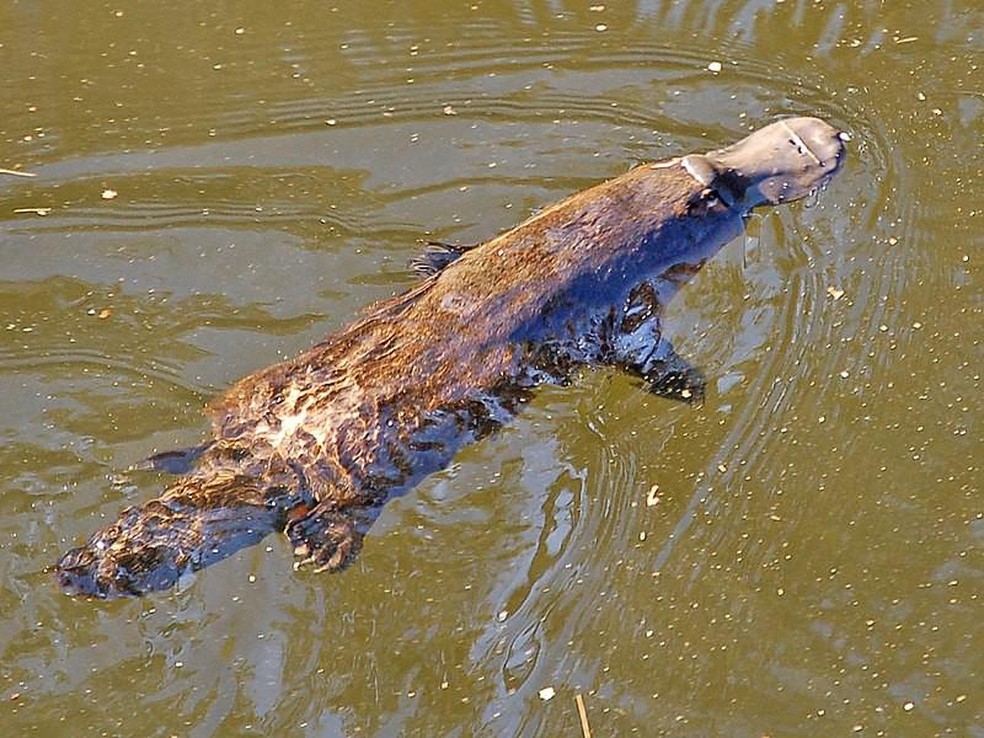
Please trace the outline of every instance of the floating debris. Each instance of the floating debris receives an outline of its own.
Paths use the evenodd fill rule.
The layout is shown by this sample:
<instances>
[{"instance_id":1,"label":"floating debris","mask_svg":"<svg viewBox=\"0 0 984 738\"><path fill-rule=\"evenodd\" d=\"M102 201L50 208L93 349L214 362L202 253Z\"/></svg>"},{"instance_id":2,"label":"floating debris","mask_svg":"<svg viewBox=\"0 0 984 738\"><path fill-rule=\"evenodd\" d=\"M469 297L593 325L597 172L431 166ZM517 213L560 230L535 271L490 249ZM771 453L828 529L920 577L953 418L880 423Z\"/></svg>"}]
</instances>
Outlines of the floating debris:
<instances>
[{"instance_id":1,"label":"floating debris","mask_svg":"<svg viewBox=\"0 0 984 738\"><path fill-rule=\"evenodd\" d=\"M30 178L36 177L38 175L35 173L17 170L13 170L4 168L0 168L0 174Z\"/></svg>"},{"instance_id":2,"label":"floating debris","mask_svg":"<svg viewBox=\"0 0 984 738\"><path fill-rule=\"evenodd\" d=\"M583 738L591 738L591 733L588 721L586 709L584 701L580 693L575 695L575 700L578 712Z\"/></svg>"}]
</instances>

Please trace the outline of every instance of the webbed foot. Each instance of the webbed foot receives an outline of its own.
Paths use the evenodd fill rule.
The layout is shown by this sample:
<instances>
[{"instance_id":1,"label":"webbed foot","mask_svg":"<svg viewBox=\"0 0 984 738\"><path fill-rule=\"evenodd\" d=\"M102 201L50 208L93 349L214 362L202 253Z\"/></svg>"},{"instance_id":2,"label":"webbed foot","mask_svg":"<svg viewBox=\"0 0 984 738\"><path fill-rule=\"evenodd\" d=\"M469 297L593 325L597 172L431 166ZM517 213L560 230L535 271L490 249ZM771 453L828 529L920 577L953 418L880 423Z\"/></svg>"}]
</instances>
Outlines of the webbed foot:
<instances>
[{"instance_id":1,"label":"webbed foot","mask_svg":"<svg viewBox=\"0 0 984 738\"><path fill-rule=\"evenodd\" d=\"M430 276L439 272L456 260L467 251L480 244L469 245L451 244L432 240L425 243L427 247L424 252L412 258L410 262L411 269L417 273L426 276Z\"/></svg>"},{"instance_id":2,"label":"webbed foot","mask_svg":"<svg viewBox=\"0 0 984 738\"><path fill-rule=\"evenodd\" d=\"M358 530L354 518L341 512L320 510L316 507L303 515L288 521L285 532L294 548L294 553L296 558L295 567L313 564L316 572L328 571L335 572L345 568L357 555L362 547L363 533Z\"/></svg>"},{"instance_id":3,"label":"webbed foot","mask_svg":"<svg viewBox=\"0 0 984 738\"><path fill-rule=\"evenodd\" d=\"M704 400L706 380L700 371L692 365L678 365L672 366L658 366L657 370L646 376L649 383L647 389L650 393L668 399L685 402L689 404L701 404Z\"/></svg>"},{"instance_id":4,"label":"webbed foot","mask_svg":"<svg viewBox=\"0 0 984 738\"><path fill-rule=\"evenodd\" d=\"M706 381L701 371L677 353L669 341L663 338L650 357L641 374L648 383L648 391L653 394L668 399L685 402L689 404L701 404L704 399Z\"/></svg>"},{"instance_id":5,"label":"webbed foot","mask_svg":"<svg viewBox=\"0 0 984 738\"><path fill-rule=\"evenodd\" d=\"M177 475L188 474L193 470L198 460L215 442L209 442L198 446L158 453L146 459L131 466L130 469L136 471L152 470Z\"/></svg>"}]
</instances>

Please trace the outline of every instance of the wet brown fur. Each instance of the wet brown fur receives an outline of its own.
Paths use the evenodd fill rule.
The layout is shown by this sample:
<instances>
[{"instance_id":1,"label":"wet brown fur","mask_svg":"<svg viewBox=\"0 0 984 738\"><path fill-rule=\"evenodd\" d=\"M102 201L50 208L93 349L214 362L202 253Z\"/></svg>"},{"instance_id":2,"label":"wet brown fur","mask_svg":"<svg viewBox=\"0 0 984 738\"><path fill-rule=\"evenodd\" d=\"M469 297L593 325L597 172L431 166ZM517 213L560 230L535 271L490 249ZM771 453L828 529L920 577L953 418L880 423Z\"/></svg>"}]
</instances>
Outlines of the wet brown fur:
<instances>
[{"instance_id":1,"label":"wet brown fur","mask_svg":"<svg viewBox=\"0 0 984 738\"><path fill-rule=\"evenodd\" d=\"M159 498L124 511L117 522L96 533L85 546L68 553L59 564L59 576L67 588L101 596L132 594L169 585L174 577L226 555L231 532L246 533L245 545L267 533L319 515L326 524L291 537L299 553L327 569L341 568L356 554L371 517L359 518L447 462L456 448L497 428L537 382L563 381L577 360L549 347L562 346L581 332L569 287L580 280L610 281L624 300L623 285L647 258L641 252L661 230L688 218L702 187L679 166L647 165L561 201L500 236L462 254L454 262L402 294L370 306L364 316L297 357L246 376L209 406L214 438L188 475L179 477ZM149 584L139 581L155 560L168 562L164 581ZM615 330L623 304L605 305L608 332ZM596 360L605 361L606 348L599 344Z\"/></svg>"},{"instance_id":2,"label":"wet brown fur","mask_svg":"<svg viewBox=\"0 0 984 738\"><path fill-rule=\"evenodd\" d=\"M640 260L631 252L643 242L640 231L684 217L687 202L699 188L681 169L653 178L651 168L643 167L567 199L468 253L408 292L373 305L363 317L296 358L274 365L243 379L210 406L215 436L230 444L247 446L252 457L297 461L310 472L308 481L317 500L331 496L340 506L364 501L367 478L377 487L382 467L395 466L398 478L409 463L401 459L410 438L430 412L459 406L503 383L523 381L536 346L513 339L539 330L549 305L580 275L593 275L608 269L629 268ZM292 429L294 419L304 417L302 424ZM380 465L381 453L391 458Z\"/></svg>"},{"instance_id":3,"label":"wet brown fur","mask_svg":"<svg viewBox=\"0 0 984 738\"><path fill-rule=\"evenodd\" d=\"M212 563L276 530L285 531L300 558L333 571L352 560L381 504L447 464L458 448L493 431L513 415L538 383L564 383L577 366L603 364L621 367L654 386L659 379L660 311L677 289L741 229L746 208L730 207L746 188L765 181L779 193L771 202L797 198L835 172L844 153L834 129L815 119L791 119L771 126L711 158L691 157L702 178L718 162L766 157L760 178L734 168L721 169L727 204L679 160L641 166L551 206L511 230L476 247L446 249L443 267L407 292L371 306L362 317L300 355L247 376L211 404L212 441L185 455L188 464L160 497L122 512L119 519L64 555L56 567L60 582L71 591L102 597L138 594L173 585L181 575ZM821 142L830 153L819 157L792 133L791 125Z\"/></svg>"}]
</instances>

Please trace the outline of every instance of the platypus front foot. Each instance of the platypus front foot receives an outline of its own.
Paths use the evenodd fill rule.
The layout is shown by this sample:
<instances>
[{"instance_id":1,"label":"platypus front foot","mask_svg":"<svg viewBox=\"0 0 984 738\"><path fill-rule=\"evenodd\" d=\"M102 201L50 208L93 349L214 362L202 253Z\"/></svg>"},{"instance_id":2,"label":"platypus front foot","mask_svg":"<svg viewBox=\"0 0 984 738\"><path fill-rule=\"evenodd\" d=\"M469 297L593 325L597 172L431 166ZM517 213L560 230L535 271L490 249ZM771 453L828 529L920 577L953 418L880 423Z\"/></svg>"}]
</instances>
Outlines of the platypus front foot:
<instances>
[{"instance_id":1,"label":"platypus front foot","mask_svg":"<svg viewBox=\"0 0 984 738\"><path fill-rule=\"evenodd\" d=\"M648 392L664 398L699 405L703 403L705 393L706 381L701 371L677 353L670 342L664 338L660 342L656 349L639 371L648 384Z\"/></svg>"},{"instance_id":2,"label":"platypus front foot","mask_svg":"<svg viewBox=\"0 0 984 738\"><path fill-rule=\"evenodd\" d=\"M295 569L312 563L316 572L328 571L335 572L345 568L358 554L362 545L363 534L357 530L355 522L349 515L335 511L323 511L315 507L304 515L288 521L285 532L293 546L296 559Z\"/></svg>"},{"instance_id":3,"label":"platypus front foot","mask_svg":"<svg viewBox=\"0 0 984 738\"><path fill-rule=\"evenodd\" d=\"M647 378L649 382L648 391L652 394L668 399L699 405L703 403L705 395L706 380L701 372L695 367L688 365L665 365L657 368Z\"/></svg>"}]
</instances>

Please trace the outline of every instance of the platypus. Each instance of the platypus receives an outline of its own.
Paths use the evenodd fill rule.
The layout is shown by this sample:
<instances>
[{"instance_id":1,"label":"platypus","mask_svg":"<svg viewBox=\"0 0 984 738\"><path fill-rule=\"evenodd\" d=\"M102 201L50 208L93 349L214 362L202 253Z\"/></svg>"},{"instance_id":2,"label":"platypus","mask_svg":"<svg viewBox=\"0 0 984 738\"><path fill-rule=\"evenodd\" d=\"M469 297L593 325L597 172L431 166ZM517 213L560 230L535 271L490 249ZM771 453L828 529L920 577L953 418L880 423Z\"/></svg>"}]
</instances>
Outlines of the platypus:
<instances>
[{"instance_id":1,"label":"platypus","mask_svg":"<svg viewBox=\"0 0 984 738\"><path fill-rule=\"evenodd\" d=\"M547 207L510 230L475 246L434 245L414 264L424 277L406 292L371 305L362 316L303 353L243 378L208 406L212 437L197 448L152 456L149 466L177 474L159 497L123 510L118 519L60 558L55 568L58 581L70 593L106 598L139 595L174 586L183 575L209 565L277 530L286 533L299 564L336 572L352 561L383 504L449 464L456 450L497 430L521 409L539 384L565 384L581 366L614 366L634 376L649 392L696 401L702 397L702 374L675 353L662 336L661 317L670 299L718 250L741 233L751 208L796 200L825 185L843 164L846 136L817 117L779 119L727 148L643 165Z\"/></svg>"}]
</instances>

